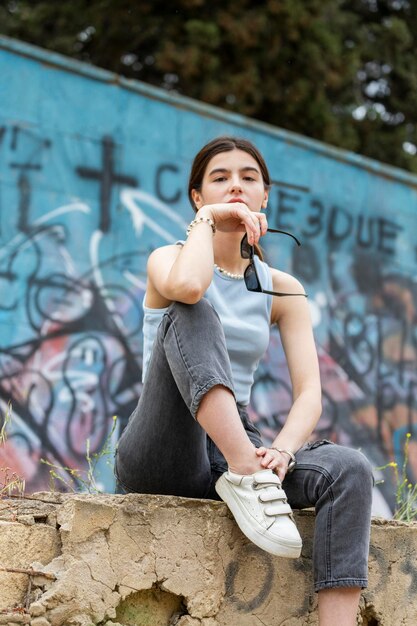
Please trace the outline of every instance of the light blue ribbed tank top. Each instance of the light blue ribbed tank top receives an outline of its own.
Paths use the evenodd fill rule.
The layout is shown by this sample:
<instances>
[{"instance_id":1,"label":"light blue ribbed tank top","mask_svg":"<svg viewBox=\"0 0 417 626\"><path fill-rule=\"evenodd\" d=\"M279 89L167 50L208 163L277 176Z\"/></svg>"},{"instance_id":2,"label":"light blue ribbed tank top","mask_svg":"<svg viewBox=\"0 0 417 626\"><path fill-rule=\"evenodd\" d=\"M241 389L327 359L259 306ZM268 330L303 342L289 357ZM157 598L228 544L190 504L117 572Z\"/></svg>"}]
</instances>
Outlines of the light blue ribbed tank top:
<instances>
[{"instance_id":1,"label":"light blue ribbed tank top","mask_svg":"<svg viewBox=\"0 0 417 626\"><path fill-rule=\"evenodd\" d=\"M214 269L212 282L204 295L210 302L216 310L223 325L231 366L236 400L243 405L249 404L251 388L254 380L254 374L260 359L268 347L270 336L270 323L272 300L272 296L266 294L250 292L246 289L244 280L231 279ZM143 305L144 312L143 329L144 344L143 355L143 371L142 380L144 381L158 327L167 308L153 309ZM272 280L268 265L255 256L255 263L262 286L268 290L272 290Z\"/></svg>"}]
</instances>

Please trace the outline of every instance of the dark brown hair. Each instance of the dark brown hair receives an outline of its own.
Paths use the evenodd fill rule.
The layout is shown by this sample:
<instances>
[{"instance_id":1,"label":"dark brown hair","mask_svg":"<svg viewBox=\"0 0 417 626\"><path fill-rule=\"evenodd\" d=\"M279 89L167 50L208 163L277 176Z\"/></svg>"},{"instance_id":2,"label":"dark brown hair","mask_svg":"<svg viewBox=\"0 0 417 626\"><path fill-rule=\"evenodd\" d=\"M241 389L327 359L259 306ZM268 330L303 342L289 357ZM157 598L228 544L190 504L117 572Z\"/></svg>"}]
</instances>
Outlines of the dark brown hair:
<instances>
[{"instance_id":1,"label":"dark brown hair","mask_svg":"<svg viewBox=\"0 0 417 626\"><path fill-rule=\"evenodd\" d=\"M195 157L191 167L188 185L188 195L191 205L196 212L196 209L192 196L192 190L201 191L202 183L206 169L211 159L218 154L235 150L236 149L244 151L254 158L260 168L265 188L269 189L271 185L271 181L269 172L266 163L258 149L249 141L243 138L228 136L221 136L212 140L204 146L200 150ZM255 251L262 260L263 256L259 246L255 246Z\"/></svg>"}]
</instances>

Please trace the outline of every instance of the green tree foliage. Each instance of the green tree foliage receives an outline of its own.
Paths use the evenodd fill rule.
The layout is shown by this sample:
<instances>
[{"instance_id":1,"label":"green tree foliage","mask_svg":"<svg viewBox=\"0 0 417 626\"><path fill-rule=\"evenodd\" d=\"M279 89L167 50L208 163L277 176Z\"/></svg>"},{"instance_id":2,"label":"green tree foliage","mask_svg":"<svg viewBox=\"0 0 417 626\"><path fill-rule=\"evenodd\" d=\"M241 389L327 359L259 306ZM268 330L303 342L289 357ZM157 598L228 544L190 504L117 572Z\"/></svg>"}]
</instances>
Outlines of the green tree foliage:
<instances>
[{"instance_id":1,"label":"green tree foliage","mask_svg":"<svg viewBox=\"0 0 417 626\"><path fill-rule=\"evenodd\" d=\"M190 97L236 112L417 172L416 137L417 105L417 2L402 0L209 0L137 0L73 0L69 3L52 0L7 0L0 5L0 32Z\"/></svg>"}]
</instances>

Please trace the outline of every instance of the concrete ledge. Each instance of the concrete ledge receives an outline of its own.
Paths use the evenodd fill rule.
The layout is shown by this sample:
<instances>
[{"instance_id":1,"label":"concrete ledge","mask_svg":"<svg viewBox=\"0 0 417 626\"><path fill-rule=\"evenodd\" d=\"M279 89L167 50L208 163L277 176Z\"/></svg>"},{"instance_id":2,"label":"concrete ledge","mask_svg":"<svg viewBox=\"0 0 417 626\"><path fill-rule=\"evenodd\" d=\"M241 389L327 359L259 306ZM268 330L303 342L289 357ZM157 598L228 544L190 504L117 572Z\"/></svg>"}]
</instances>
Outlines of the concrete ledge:
<instances>
[{"instance_id":1,"label":"concrete ledge","mask_svg":"<svg viewBox=\"0 0 417 626\"><path fill-rule=\"evenodd\" d=\"M224 504L219 502L139 494L90 496L42 493L20 500L0 500L0 624L29 624L33 626L108 626L119 624L126 626L252 626L257 623L266 626L313 626L317 624L316 595L313 590L311 554L315 515L309 511L296 512L296 520L304 541L301 559L291 560L274 557L258 549L242 535ZM417 524L404 524L374 519L372 527L369 588L362 595L358 624L366 626L415 626L417 622Z\"/></svg>"}]
</instances>

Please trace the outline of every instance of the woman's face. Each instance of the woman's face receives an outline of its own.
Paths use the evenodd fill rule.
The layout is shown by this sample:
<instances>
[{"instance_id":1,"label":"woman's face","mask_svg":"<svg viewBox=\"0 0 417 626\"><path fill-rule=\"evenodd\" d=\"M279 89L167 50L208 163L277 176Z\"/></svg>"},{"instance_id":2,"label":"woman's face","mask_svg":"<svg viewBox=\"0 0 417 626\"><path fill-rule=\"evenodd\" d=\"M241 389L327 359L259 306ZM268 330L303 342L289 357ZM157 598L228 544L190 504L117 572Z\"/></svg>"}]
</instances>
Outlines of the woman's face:
<instances>
[{"instance_id":1,"label":"woman's face","mask_svg":"<svg viewBox=\"0 0 417 626\"><path fill-rule=\"evenodd\" d=\"M260 168L257 162L250 154L238 149L217 154L209 162L204 174L201 191L193 190L192 195L197 210L204 205L226 203L233 201L240 201L247 205L250 210L258 212L267 206L268 192L265 188Z\"/></svg>"}]
</instances>

